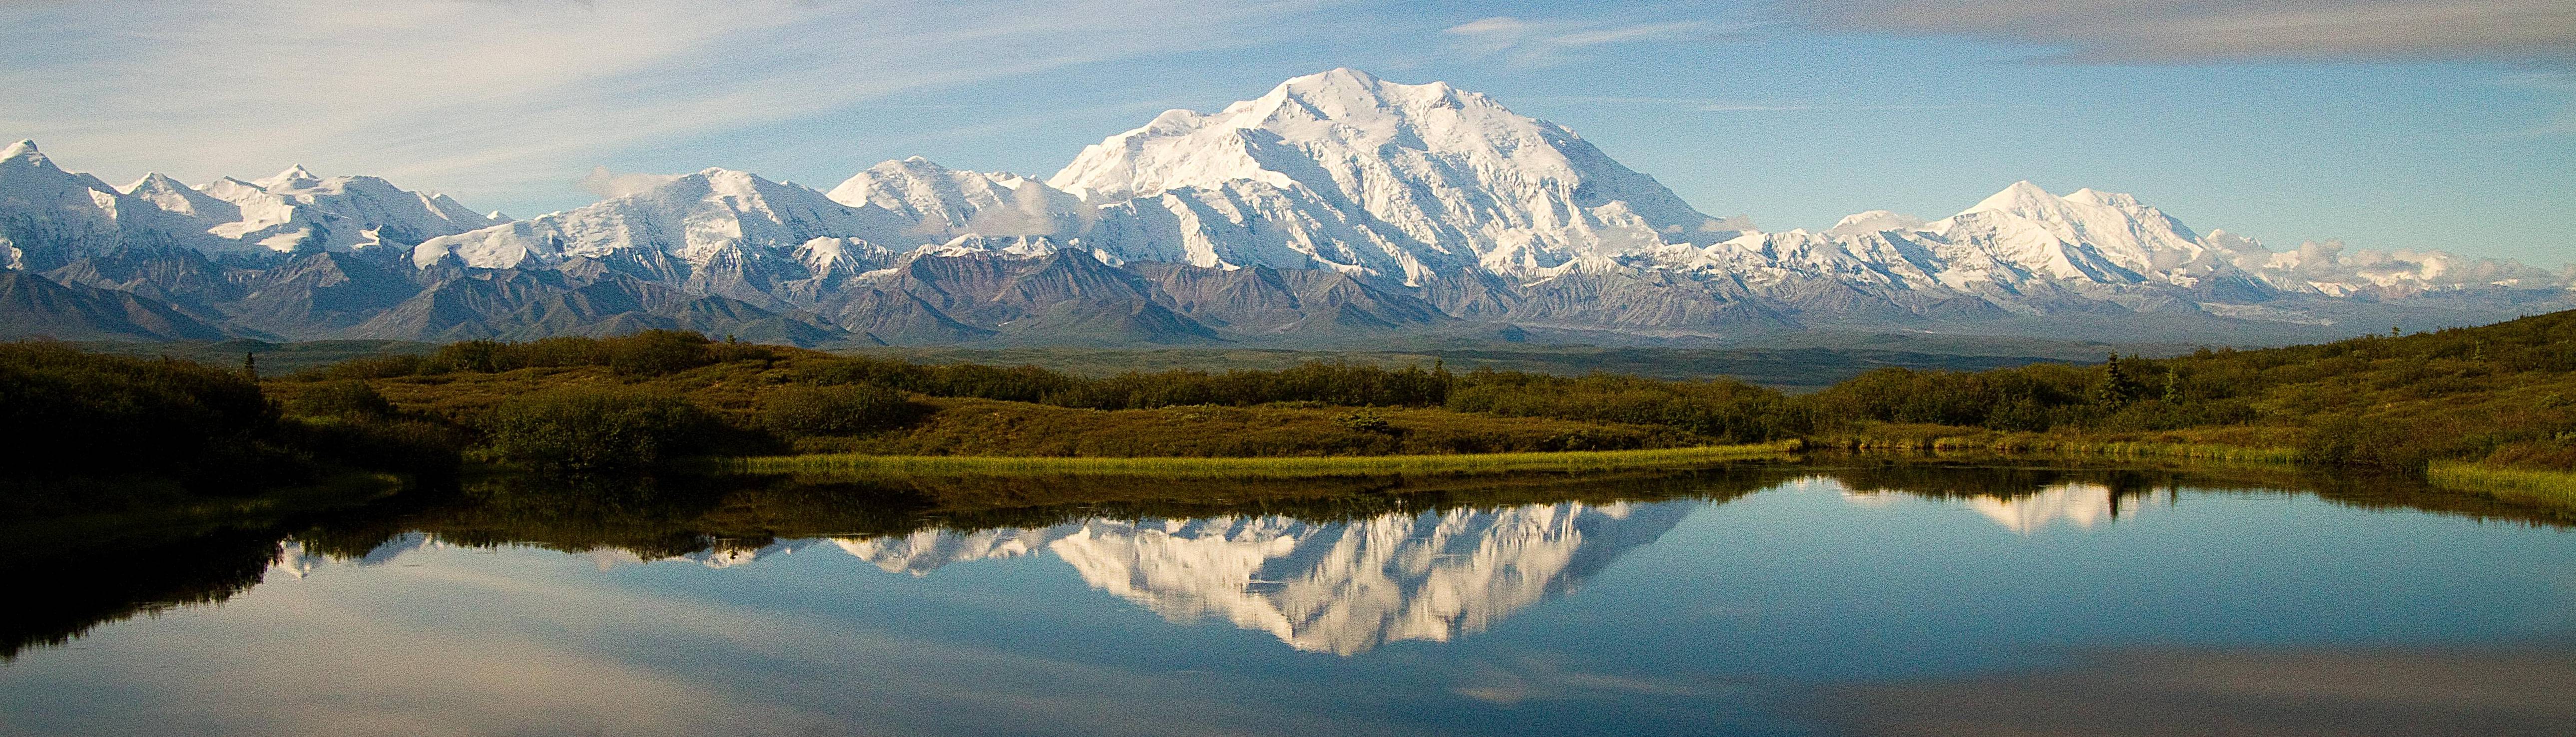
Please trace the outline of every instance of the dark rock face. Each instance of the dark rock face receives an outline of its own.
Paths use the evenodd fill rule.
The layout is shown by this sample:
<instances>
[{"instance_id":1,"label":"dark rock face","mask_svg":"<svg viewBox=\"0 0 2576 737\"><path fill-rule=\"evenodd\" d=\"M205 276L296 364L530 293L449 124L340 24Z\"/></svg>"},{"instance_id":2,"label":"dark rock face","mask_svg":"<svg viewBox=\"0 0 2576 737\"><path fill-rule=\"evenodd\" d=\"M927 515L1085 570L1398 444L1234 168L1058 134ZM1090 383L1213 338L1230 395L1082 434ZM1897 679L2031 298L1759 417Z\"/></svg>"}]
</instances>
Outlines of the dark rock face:
<instances>
[{"instance_id":1,"label":"dark rock face","mask_svg":"<svg viewBox=\"0 0 2576 737\"><path fill-rule=\"evenodd\" d=\"M0 338L47 337L70 340L209 340L225 338L224 332L173 307L169 303L128 292L57 283L35 274L22 271L0 271Z\"/></svg>"},{"instance_id":2,"label":"dark rock face","mask_svg":"<svg viewBox=\"0 0 2576 737\"><path fill-rule=\"evenodd\" d=\"M1038 243L1014 251L948 250L899 255L862 245L814 263L759 249L723 249L696 265L656 251L569 258L547 267L477 270L448 259L421 267L376 253L317 252L217 261L188 249L141 246L73 259L44 272L1 271L6 322L0 336L151 340L244 337L281 340L360 338L430 341L534 338L674 329L809 346L868 344L1117 345L1349 345L1433 334L1519 342L1537 328L1586 334L1719 337L1798 329L1979 331L2059 337L2184 340L2253 343L2339 337L2339 325L2466 325L2573 306L2565 293L2538 290L2343 298L2285 294L2250 281L2214 279L2189 288L2037 283L1920 290L1793 275L1761 281L1657 271L1579 271L1523 284L1472 270L1403 284L1325 269L1213 268L1150 261L1114 264L1081 250ZM2332 318L2293 324L2242 317L2246 310L2279 309Z\"/></svg>"}]
</instances>

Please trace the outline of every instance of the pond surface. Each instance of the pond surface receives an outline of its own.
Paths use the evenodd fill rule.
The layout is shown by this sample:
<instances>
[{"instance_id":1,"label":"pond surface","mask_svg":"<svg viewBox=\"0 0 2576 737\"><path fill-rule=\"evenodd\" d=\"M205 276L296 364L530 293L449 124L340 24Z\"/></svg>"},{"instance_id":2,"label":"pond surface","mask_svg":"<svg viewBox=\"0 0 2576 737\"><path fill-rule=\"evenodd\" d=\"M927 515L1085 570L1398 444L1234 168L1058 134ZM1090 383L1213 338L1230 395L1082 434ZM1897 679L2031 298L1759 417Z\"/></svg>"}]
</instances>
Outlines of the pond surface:
<instances>
[{"instance_id":1,"label":"pond surface","mask_svg":"<svg viewBox=\"0 0 2576 737\"><path fill-rule=\"evenodd\" d=\"M2355 734L2567 734L2576 706L2576 537L2549 517L2415 507L2167 474L1959 469L1900 474L1777 471L1757 481L1664 479L1649 493L1515 491L1504 501L1451 493L1435 503L1219 509L1172 516L1058 510L1018 525L969 524L948 516L927 527L682 545L596 544L616 530L513 535L452 513L370 519L351 528L43 558L52 581L138 581L129 600L74 606L95 626L58 644L23 642L0 672L0 733L16 735L774 735Z\"/></svg>"}]
</instances>

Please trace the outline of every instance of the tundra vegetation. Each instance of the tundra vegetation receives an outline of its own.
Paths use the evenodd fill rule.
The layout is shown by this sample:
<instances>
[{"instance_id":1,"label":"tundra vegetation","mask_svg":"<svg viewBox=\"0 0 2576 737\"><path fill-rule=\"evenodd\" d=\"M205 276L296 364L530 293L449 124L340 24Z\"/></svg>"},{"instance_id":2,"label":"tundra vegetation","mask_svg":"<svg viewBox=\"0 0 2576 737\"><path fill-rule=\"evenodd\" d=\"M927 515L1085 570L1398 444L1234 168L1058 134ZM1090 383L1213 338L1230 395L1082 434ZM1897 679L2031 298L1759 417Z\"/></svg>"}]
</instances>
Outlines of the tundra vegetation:
<instances>
[{"instance_id":1,"label":"tundra vegetation","mask_svg":"<svg viewBox=\"0 0 2576 737\"><path fill-rule=\"evenodd\" d=\"M323 466L433 472L441 455L564 471L612 472L697 456L1120 458L1302 458L1623 451L1794 443L1809 449L2143 455L2287 463L2425 477L2447 484L2483 483L2537 498L2562 496L2576 464L2576 311L2483 326L2264 350L2207 350L2165 359L2112 355L2096 365L2038 364L1981 371L1872 370L1812 393L1791 394L1726 378L1690 381L1634 377L1313 362L1279 369L1133 371L1104 375L966 363L938 364L710 339L694 333L651 331L622 337L458 342L424 354L363 357L264 380L185 362L108 358L48 343L16 343L0 357L0 395L15 426L61 426L40 451L83 467L158 473L174 478L306 478ZM806 459L816 467L880 467L890 461Z\"/></svg>"}]
</instances>

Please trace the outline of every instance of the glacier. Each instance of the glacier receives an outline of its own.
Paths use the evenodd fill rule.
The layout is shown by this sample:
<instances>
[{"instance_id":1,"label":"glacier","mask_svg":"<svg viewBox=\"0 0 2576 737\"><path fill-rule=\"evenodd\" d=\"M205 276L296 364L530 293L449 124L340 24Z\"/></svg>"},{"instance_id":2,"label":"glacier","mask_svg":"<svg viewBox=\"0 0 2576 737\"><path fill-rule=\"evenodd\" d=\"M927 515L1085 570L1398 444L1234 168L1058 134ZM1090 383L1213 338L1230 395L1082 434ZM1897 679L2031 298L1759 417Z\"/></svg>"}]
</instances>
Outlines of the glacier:
<instances>
[{"instance_id":1,"label":"glacier","mask_svg":"<svg viewBox=\"0 0 2576 737\"><path fill-rule=\"evenodd\" d=\"M1516 114L1491 97L1441 83L1401 84L1338 68L1297 78L1213 112L1175 110L1083 149L1051 177L954 170L917 157L874 164L826 191L720 167L644 181L591 205L517 220L367 176L322 177L299 166L254 181L227 177L192 187L156 172L120 189L58 167L29 141L0 152L0 265L70 285L158 300L211 328L249 337L363 337L426 340L598 333L658 327L714 330L805 343L1194 343L1369 340L1400 333L1467 334L1494 325L1550 329L1584 340L1714 338L1814 328L2010 333L2135 340L2165 337L2256 343L2379 331L2391 323L2464 324L2576 306L2576 272L2432 251L2373 251L2325 241L2280 251L2225 229L2202 233L2134 196L2083 189L2059 195L2023 181L1939 220L1886 211L1859 212L1824 230L1763 231L1743 218L1713 218L1561 125Z\"/></svg>"}]
</instances>

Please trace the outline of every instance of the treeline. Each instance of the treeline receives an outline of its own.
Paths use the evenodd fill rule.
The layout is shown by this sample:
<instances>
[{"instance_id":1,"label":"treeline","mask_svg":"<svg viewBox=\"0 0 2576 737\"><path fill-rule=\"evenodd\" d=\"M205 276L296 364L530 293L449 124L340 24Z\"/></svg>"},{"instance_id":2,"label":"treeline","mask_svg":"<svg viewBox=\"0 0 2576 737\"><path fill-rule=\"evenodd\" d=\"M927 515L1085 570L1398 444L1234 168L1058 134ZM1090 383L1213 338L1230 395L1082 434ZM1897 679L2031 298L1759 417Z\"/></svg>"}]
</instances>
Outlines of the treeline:
<instances>
[{"instance_id":1,"label":"treeline","mask_svg":"<svg viewBox=\"0 0 2576 737\"><path fill-rule=\"evenodd\" d=\"M318 423L286 421L247 370L218 369L187 361L138 359L89 353L51 342L0 343L0 426L10 427L12 463L0 466L0 506L23 514L91 508L102 490L129 490L145 479L173 482L186 492L221 496L248 494L279 485L308 482L338 470L361 469L430 474L454 471L458 442L445 428L433 422L397 420L389 414L365 421Z\"/></svg>"},{"instance_id":2,"label":"treeline","mask_svg":"<svg viewBox=\"0 0 2576 737\"><path fill-rule=\"evenodd\" d=\"M2430 459L2462 459L2561 469L2576 467L2576 313L2559 313L2490 326L2268 350L2218 350L2162 359L2116 356L2090 366L2043 364L1978 372L1877 369L1811 394L1792 395L1730 379L1670 381L1604 374L1574 377L1507 371L1314 363L1278 370L1132 372L1091 377L1027 366L937 365L714 340L694 333L654 331L623 337L457 342L425 355L364 358L298 374L287 413L294 428L345 427L330 438L430 435L428 424L495 460L595 470L708 453L779 452L795 439L901 431L931 414L940 398L980 399L1102 411L1204 406L1356 408L1341 426L1360 433L1392 430L1364 408L1429 408L1494 416L1642 426L1712 444L1796 439L1856 445L1919 430L2126 437L2181 431L2183 440L2298 447L2312 464L2420 471ZM277 418L245 376L187 364L89 357L63 348L23 345L14 350L10 411L25 426L51 416L90 415L99 429L71 425L46 452L102 463L104 438L170 438L206 467L346 441L284 437ZM382 381L407 376L413 386L443 384L457 375L578 367L603 368L556 385L543 374L504 382L515 394L463 414L404 414L375 389ZM128 382L123 394L79 388L80 382ZM88 406L60 397L126 397Z\"/></svg>"},{"instance_id":3,"label":"treeline","mask_svg":"<svg viewBox=\"0 0 2576 737\"><path fill-rule=\"evenodd\" d=\"M2575 390L2502 413L2489 402L2515 386L2565 376L2576 367L2576 313L2559 313L2496 325L2267 350L2217 350L2164 359L2112 356L2093 366L2042 364L1977 372L1877 369L1812 394L1791 395L1729 379L1670 381L1604 374L1574 377L1506 371L1313 363L1280 370L1131 372L1092 378L1028 366L936 365L711 340L698 334L657 331L616 338L559 338L523 343L476 341L450 345L426 356L362 359L322 369L304 378L356 379L591 365L637 380L744 361L779 369L750 418L732 417L731 427L780 437L867 432L903 426L928 410L904 396L974 398L1106 410L1193 406L1299 405L1440 408L1461 412L1672 428L1714 444L1833 438L1859 443L1895 427L1959 428L2002 433L2116 435L2261 425L2279 430L2270 441L2301 446L2312 464L2411 471L2436 458L2489 459L2553 468L2574 466ZM707 422L657 410L672 436L701 433ZM556 399L532 396L497 409L505 416ZM668 409L685 401L666 396L634 399ZM2477 397L2480 402L2425 402L2445 396Z\"/></svg>"},{"instance_id":4,"label":"treeline","mask_svg":"<svg viewBox=\"0 0 2576 737\"><path fill-rule=\"evenodd\" d=\"M605 367L625 376L658 376L708 365L743 360L770 360L801 349L726 341L718 342L694 332L653 330L617 338L561 337L525 342L474 340L448 344L427 355L397 355L359 358L295 374L298 380L371 379L466 372L495 373L531 368L590 366Z\"/></svg>"},{"instance_id":5,"label":"treeline","mask_svg":"<svg viewBox=\"0 0 2576 737\"><path fill-rule=\"evenodd\" d=\"M310 372L303 379L350 379L469 372L488 373L535 367L596 366L641 379L736 361L787 362L778 398L761 402L763 416L746 424L792 433L852 432L898 425L921 409L891 398L902 394L1022 402L1101 410L1300 404L1348 407L1429 407L1486 414L1670 427L1722 444L1762 442L1857 430L1878 423L1936 424L2028 432L2154 430L2248 421L2254 412L2240 394L2186 361L2112 357L2102 366L2040 365L1975 373L1878 369L1815 394L1796 396L1726 378L1679 382L1609 374L1574 377L1483 369L1459 373L1439 364L1398 368L1318 362L1277 370L1128 372L1104 377L1087 377L1030 366L938 365L713 341L697 334L658 331L617 338L557 338L527 343L455 343L427 356L361 359ZM848 413L815 409L846 405ZM838 387L844 394L812 393Z\"/></svg>"}]
</instances>

